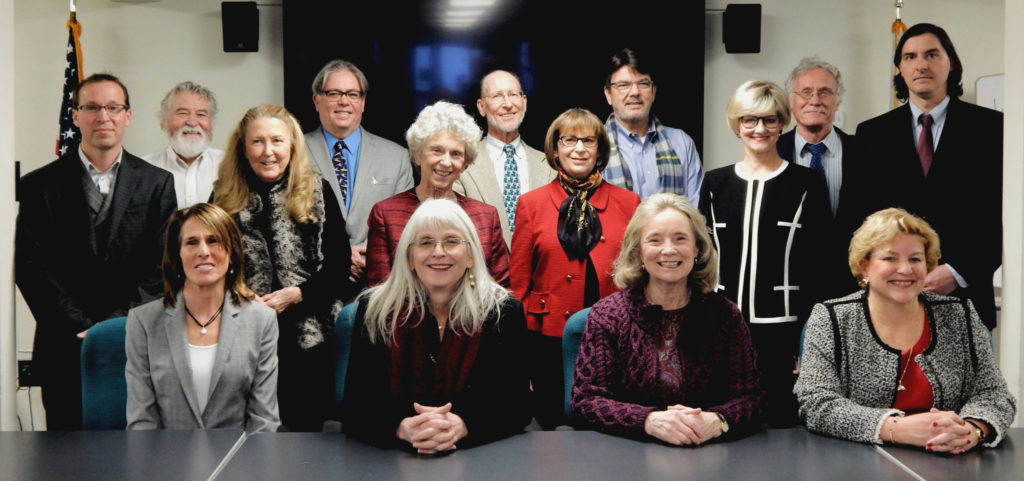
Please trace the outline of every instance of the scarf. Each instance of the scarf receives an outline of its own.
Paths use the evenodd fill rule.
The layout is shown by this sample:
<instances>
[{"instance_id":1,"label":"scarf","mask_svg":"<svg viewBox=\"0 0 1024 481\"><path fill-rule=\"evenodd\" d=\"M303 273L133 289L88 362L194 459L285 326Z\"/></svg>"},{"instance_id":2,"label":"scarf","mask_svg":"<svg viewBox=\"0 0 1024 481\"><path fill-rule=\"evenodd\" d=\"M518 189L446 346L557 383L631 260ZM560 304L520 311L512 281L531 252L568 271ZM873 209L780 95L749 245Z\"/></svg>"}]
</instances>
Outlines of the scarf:
<instances>
[{"instance_id":1,"label":"scarf","mask_svg":"<svg viewBox=\"0 0 1024 481\"><path fill-rule=\"evenodd\" d=\"M669 144L666 136L663 132L665 128L656 117L651 117L655 133L653 138L659 182L658 192L668 192L686 196L686 173L681 161L676 153ZM635 192L628 162L624 162L617 145L617 127L612 113L607 120L605 125L610 144L610 152L609 161L603 173L606 182Z\"/></svg>"},{"instance_id":2,"label":"scarf","mask_svg":"<svg viewBox=\"0 0 1024 481\"><path fill-rule=\"evenodd\" d=\"M602 227L595 208L588 200L602 183L601 173L596 171L583 181L578 181L565 174L562 170L558 170L559 183L568 196L560 205L557 226L557 234L560 244L570 260L582 260L587 258L590 251L596 246L602 235Z\"/></svg>"},{"instance_id":3,"label":"scarf","mask_svg":"<svg viewBox=\"0 0 1024 481\"><path fill-rule=\"evenodd\" d=\"M268 186L251 182L249 201L245 208L237 214L245 250L246 282L258 295L264 295L286 286L298 286L309 278L323 266L323 253L322 238L325 215L324 201L320 182L315 183L315 188L312 215L320 221L307 224L301 224L293 220L288 211L287 175L281 180ZM287 341L297 343L299 347L305 350L322 343L332 333L334 321L342 305L339 300L328 306L310 306L305 302L291 306L279 315L282 326L282 337L294 331L297 339Z\"/></svg>"}]
</instances>

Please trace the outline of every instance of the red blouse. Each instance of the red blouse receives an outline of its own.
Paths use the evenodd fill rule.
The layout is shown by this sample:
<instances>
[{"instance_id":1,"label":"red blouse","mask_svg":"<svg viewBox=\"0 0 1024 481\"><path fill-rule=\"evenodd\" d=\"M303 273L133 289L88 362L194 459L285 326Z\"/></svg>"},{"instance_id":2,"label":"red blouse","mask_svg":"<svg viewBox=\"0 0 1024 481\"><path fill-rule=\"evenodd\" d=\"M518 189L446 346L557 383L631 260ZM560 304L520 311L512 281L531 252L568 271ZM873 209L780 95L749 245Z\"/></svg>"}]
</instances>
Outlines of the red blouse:
<instances>
[{"instance_id":1,"label":"red blouse","mask_svg":"<svg viewBox=\"0 0 1024 481\"><path fill-rule=\"evenodd\" d=\"M900 363L900 372L902 376L899 385L905 386L905 390L897 390L895 401L893 407L907 413L927 412L934 406L934 394L929 382L917 362L913 357L921 354L930 345L930 327L928 317L925 313L921 336L915 344L909 351L901 352Z\"/></svg>"}]
</instances>

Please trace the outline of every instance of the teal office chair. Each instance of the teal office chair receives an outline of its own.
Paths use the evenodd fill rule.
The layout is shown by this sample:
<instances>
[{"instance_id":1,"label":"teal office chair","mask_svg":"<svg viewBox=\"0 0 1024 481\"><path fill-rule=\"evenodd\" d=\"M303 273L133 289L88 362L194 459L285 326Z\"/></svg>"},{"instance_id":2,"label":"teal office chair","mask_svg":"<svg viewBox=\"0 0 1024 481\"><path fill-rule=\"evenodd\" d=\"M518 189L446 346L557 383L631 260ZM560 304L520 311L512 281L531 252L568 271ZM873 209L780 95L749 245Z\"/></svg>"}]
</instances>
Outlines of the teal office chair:
<instances>
[{"instance_id":1,"label":"teal office chair","mask_svg":"<svg viewBox=\"0 0 1024 481\"><path fill-rule=\"evenodd\" d=\"M89 329L82 345L81 354L82 386L83 430L124 430L126 426L126 409L127 391L125 373L126 362L125 345L125 331L126 317L117 317L97 323Z\"/></svg>"},{"instance_id":2,"label":"teal office chair","mask_svg":"<svg viewBox=\"0 0 1024 481\"><path fill-rule=\"evenodd\" d=\"M347 371L347 367L353 333L353 326L358 306L358 302L353 302L348 304L340 311L336 321L334 329L335 350L335 400L336 408L340 409L342 403L344 398L345 382Z\"/></svg>"},{"instance_id":3,"label":"teal office chair","mask_svg":"<svg viewBox=\"0 0 1024 481\"><path fill-rule=\"evenodd\" d=\"M565 388L564 393L564 416L567 421L571 418L570 399L576 362L580 346L581 339L585 323L590 307L581 310L572 315L567 321L564 328L562 339L562 348L564 383Z\"/></svg>"}]
</instances>

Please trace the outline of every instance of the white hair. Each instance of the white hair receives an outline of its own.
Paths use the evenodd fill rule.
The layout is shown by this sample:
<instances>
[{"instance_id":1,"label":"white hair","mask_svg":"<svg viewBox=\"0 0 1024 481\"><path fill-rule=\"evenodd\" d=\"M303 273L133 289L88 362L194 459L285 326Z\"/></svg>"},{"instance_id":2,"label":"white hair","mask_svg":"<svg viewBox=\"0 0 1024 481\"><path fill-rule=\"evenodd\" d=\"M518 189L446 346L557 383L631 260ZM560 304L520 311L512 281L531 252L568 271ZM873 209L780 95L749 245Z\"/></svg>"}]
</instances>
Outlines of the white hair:
<instances>
[{"instance_id":1,"label":"white hair","mask_svg":"<svg viewBox=\"0 0 1024 481\"><path fill-rule=\"evenodd\" d=\"M426 142L442 132L446 132L465 144L465 168L472 164L477 154L477 143L482 137L482 131L471 116L467 114L462 106L444 101L439 101L424 108L418 115L416 119L406 132L406 139L410 154L416 158Z\"/></svg>"},{"instance_id":2,"label":"white hair","mask_svg":"<svg viewBox=\"0 0 1024 481\"><path fill-rule=\"evenodd\" d=\"M786 91L792 94L793 83L797 77L808 71L816 69L822 69L827 71L832 74L837 83L836 97L841 103L841 98L845 90L842 80L841 74L838 68L832 64L823 60L816 56L803 58L800 62L791 72L785 82L785 87Z\"/></svg>"},{"instance_id":3,"label":"white hair","mask_svg":"<svg viewBox=\"0 0 1024 481\"><path fill-rule=\"evenodd\" d=\"M382 284L366 290L359 296L359 300L368 302L365 319L371 342L392 341L396 326L400 323L410 323L417 324L422 321L429 306L427 292L413 270L410 260L410 247L423 230L433 228L452 228L457 230L466 241L473 264L456 284L454 293L448 303L449 311L447 325L456 331L468 335L478 332L486 318L493 313L498 312L511 293L490 276L475 227L467 214L457 203L446 199L427 199L420 204L407 222L396 248L395 261L388 279ZM476 278L472 283L469 278L470 274ZM419 318L413 319L415 313Z\"/></svg>"}]
</instances>

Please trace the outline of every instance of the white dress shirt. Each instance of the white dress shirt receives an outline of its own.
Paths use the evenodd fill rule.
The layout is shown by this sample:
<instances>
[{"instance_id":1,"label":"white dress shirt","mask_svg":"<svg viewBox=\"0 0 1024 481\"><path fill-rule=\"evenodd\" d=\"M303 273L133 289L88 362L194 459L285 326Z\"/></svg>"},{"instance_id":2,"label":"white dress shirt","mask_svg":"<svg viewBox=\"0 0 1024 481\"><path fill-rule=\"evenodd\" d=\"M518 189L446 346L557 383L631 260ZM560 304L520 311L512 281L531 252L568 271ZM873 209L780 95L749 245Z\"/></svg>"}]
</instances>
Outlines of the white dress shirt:
<instances>
[{"instance_id":1,"label":"white dress shirt","mask_svg":"<svg viewBox=\"0 0 1024 481\"><path fill-rule=\"evenodd\" d=\"M170 146L161 151L152 153L142 158L151 164L173 174L178 210L199 203L208 201L213 190L213 183L217 178L219 165L224 155L223 151L212 148L208 148L190 164L186 164L174 151Z\"/></svg>"}]
</instances>

